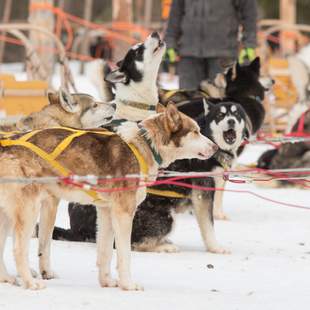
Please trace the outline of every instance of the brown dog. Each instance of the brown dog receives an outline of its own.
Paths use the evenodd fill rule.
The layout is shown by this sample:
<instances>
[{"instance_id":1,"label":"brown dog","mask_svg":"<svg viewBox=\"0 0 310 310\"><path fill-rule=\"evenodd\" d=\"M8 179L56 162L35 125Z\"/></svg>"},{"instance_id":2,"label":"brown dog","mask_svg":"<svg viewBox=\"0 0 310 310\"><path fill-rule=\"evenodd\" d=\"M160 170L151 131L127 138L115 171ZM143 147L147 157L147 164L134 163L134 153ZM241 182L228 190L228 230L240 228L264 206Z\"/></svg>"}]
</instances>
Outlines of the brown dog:
<instances>
[{"instance_id":1,"label":"brown dog","mask_svg":"<svg viewBox=\"0 0 310 310\"><path fill-rule=\"evenodd\" d=\"M96 101L92 96L85 94L69 94L62 90L61 91L48 94L49 104L40 111L32 113L28 116L21 118L17 123L4 125L0 126L0 131L29 131L29 130L46 128L56 126L68 126L78 128L93 128L105 125L110 122L113 117L116 107L111 104L104 103Z\"/></svg>"},{"instance_id":2,"label":"brown dog","mask_svg":"<svg viewBox=\"0 0 310 310\"><path fill-rule=\"evenodd\" d=\"M98 131L86 131L79 135L61 152L55 157L60 165L75 175L86 175L91 174L100 176L111 175L117 177L129 175L140 175L141 184L137 178L115 182L109 182L100 188L110 191L98 193L96 201L85 189L71 186L62 186L57 183L38 183L24 184L18 183L0 184L1 203L0 210L0 281L14 283L16 279L7 273L2 257L6 237L10 229L13 228L14 238L14 253L17 270L21 277L24 288L39 289L44 287L42 281L32 277L28 264L28 244L41 206L45 204L56 206L61 198L86 204L95 204L98 209L98 254L99 280L102 287L120 286L124 290L137 290L142 288L131 280L130 269L130 238L133 217L137 206L146 198L146 187L144 182L150 182L155 181L159 166L154 154L161 157L163 167L178 159L191 158L207 159L215 153L217 146L207 138L201 134L197 123L177 110L174 105L169 105L165 110L141 122L141 128L135 123L126 123L120 127L119 136L115 134L105 135ZM62 175L54 166L29 148L22 146L10 145L2 139L0 153L0 177L17 177L24 178L35 177L58 176ZM32 144L49 154L55 154L55 149L68 135L72 134L71 129L57 128L52 128L39 131L19 139ZM49 243L44 248L40 248L40 270L43 277L53 277L49 264ZM111 278L110 269L114 237L117 245L119 281L117 282ZM41 222L42 233L48 240L54 225L54 218L50 217ZM142 168L141 157L148 168L148 176ZM116 191L117 188L126 188L131 187L126 191Z\"/></svg>"}]
</instances>

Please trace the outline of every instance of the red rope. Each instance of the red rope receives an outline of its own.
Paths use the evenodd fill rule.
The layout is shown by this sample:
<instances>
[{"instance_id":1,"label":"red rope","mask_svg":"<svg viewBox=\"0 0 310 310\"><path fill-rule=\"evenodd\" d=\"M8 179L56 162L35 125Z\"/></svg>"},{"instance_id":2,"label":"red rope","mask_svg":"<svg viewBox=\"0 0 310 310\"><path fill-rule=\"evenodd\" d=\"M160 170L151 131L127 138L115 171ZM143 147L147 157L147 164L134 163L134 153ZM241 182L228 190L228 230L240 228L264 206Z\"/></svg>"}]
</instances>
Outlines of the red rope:
<instances>
[{"instance_id":1,"label":"red rope","mask_svg":"<svg viewBox=\"0 0 310 310\"><path fill-rule=\"evenodd\" d=\"M100 188L92 186L88 183L82 183L76 182L71 178L63 178L62 181L65 184L75 186L81 188L85 188L85 184L93 190L97 192L106 193L110 193L122 191L132 191L142 187L149 187L157 185L167 184L193 189L205 191L225 191L235 193L239 193L248 194L269 202L283 206L302 209L310 210L310 206L299 205L276 200L256 193L252 191L248 190L235 190L222 188L212 187L207 187L196 185L189 184L181 181L181 180L197 178L202 178L205 176L199 175L188 175L184 176L171 177L163 180L155 181L151 183L139 182L139 184L134 186L121 187L107 188ZM283 173L276 172L270 171L263 169L250 169L252 170L236 171L234 172L263 172L270 175L273 175L274 177L267 180L269 181L278 177L285 179L285 176L287 181L297 183L303 185L302 182L310 182L307 180L293 180L288 178L287 176L292 175L301 175L310 174L309 172L294 171L290 171ZM137 177L132 178L126 177L117 178L103 179L99 180L99 183L105 183L125 181L140 181ZM245 183L246 181L239 181L227 179L228 181L236 183ZM213 176L217 176L222 175L218 173L211 175ZM258 181L262 181L262 179L252 179ZM305 187L310 188L309 185ZM210 175L207 177L212 177Z\"/></svg>"}]
</instances>

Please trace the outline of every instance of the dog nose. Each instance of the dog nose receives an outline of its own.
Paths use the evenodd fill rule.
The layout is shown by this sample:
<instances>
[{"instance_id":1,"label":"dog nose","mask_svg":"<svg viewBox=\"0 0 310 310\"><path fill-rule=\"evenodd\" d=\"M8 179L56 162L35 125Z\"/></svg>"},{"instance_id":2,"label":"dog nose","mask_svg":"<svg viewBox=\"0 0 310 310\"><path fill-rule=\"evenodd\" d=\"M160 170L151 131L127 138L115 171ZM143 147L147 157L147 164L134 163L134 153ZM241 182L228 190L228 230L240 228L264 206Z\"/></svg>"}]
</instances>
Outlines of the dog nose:
<instances>
[{"instance_id":1,"label":"dog nose","mask_svg":"<svg viewBox=\"0 0 310 310\"><path fill-rule=\"evenodd\" d=\"M155 31L153 33L152 31L151 37L154 38L160 39L159 33Z\"/></svg>"},{"instance_id":2,"label":"dog nose","mask_svg":"<svg viewBox=\"0 0 310 310\"><path fill-rule=\"evenodd\" d=\"M235 120L231 119L229 119L228 122L229 127L232 128L235 126Z\"/></svg>"},{"instance_id":3,"label":"dog nose","mask_svg":"<svg viewBox=\"0 0 310 310\"><path fill-rule=\"evenodd\" d=\"M111 103L112 108L115 110L116 110L116 104L115 103Z\"/></svg>"},{"instance_id":4,"label":"dog nose","mask_svg":"<svg viewBox=\"0 0 310 310\"><path fill-rule=\"evenodd\" d=\"M217 152L219 148L217 144L213 144L212 146L212 150L215 154Z\"/></svg>"}]
</instances>

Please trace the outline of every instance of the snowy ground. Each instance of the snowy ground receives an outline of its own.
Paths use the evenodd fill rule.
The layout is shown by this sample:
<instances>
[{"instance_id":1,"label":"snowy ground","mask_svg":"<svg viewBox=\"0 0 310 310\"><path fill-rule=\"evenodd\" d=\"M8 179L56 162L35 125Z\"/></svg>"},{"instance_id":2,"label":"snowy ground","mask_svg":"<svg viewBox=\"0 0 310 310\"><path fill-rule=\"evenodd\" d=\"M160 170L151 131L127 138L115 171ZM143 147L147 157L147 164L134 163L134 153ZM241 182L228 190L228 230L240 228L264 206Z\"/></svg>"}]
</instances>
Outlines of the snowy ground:
<instances>
[{"instance_id":1,"label":"snowy ground","mask_svg":"<svg viewBox=\"0 0 310 310\"><path fill-rule=\"evenodd\" d=\"M216 222L217 239L233 253L229 255L216 255L205 252L194 217L189 214L178 216L177 225L171 239L181 247L181 252L175 254L133 253L132 268L135 280L144 285L145 292L123 292L118 289L100 289L97 279L95 244L62 242L53 242L52 263L60 278L46 282L48 288L38 292L28 291L6 284L0 284L0 309L18 309L22 307L26 309L144 309L186 309L193 307L197 309L293 309L309 309L310 297L310 211L278 206L243 194L225 193L224 207L231 220L223 222ZM294 189L276 190L259 189L252 185L229 185L229 188L250 189L265 196L284 201L309 205L309 192ZM16 273L12 255L12 246L10 238L4 256L11 274ZM37 263L37 239L32 239L31 244L31 265L35 267ZM255 159L261 149L251 147L243 157L243 162ZM58 224L66 225L67 221L66 207L59 212Z\"/></svg>"},{"instance_id":2,"label":"snowy ground","mask_svg":"<svg viewBox=\"0 0 310 310\"><path fill-rule=\"evenodd\" d=\"M176 228L170 239L181 247L181 252L175 254L133 253L132 269L135 280L145 286L145 292L123 292L118 289L101 289L97 281L96 256L95 244L62 242L53 242L52 263L60 278L46 282L47 288L41 291L28 291L6 284L0 284L0 309L76 309L157 309L216 309L243 310L262 309L309 309L310 299L310 211L278 206L248 195L231 193L226 192L224 196L224 208L231 220L223 222L216 222L217 237L221 244L232 251L231 255L216 255L205 252L194 217L189 214L178 216ZM258 188L250 184L243 185L229 184L228 189L249 189L267 197L282 201L309 206L309 192L295 189L271 190ZM12 241L10 237L6 246L5 259L10 273L16 274L12 251ZM259 147L250 147L241 158L241 163L252 163L263 149ZM86 78L78 78L77 89L97 96L96 91ZM31 240L30 261L33 267L37 267L37 239ZM61 207L57 221L59 225L68 226L67 208ZM14 67L4 67L3 71L19 71ZM55 86L59 79L54 78Z\"/></svg>"}]
</instances>

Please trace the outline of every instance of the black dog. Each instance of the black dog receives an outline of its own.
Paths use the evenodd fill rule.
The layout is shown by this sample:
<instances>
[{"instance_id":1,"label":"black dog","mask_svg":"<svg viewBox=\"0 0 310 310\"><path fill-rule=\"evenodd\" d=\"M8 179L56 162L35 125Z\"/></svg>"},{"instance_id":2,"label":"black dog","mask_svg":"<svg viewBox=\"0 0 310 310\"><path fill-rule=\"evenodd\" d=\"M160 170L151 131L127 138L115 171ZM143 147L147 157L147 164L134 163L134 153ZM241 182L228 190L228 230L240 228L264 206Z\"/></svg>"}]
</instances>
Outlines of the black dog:
<instances>
[{"instance_id":1,"label":"black dog","mask_svg":"<svg viewBox=\"0 0 310 310\"><path fill-rule=\"evenodd\" d=\"M275 149L269 150L263 153L258 160L257 165L258 168L267 169L277 169L300 168L310 168L310 143L306 141L305 142L287 143L282 144L279 148ZM302 117L303 119L303 125L302 132L309 134L310 132L310 110L307 110ZM290 182L283 180L279 180L273 183L274 187L293 186L297 183ZM292 129L292 133L297 132L301 119L300 117Z\"/></svg>"}]
</instances>

